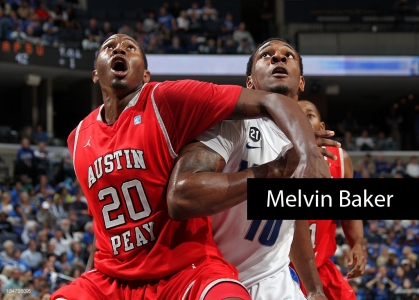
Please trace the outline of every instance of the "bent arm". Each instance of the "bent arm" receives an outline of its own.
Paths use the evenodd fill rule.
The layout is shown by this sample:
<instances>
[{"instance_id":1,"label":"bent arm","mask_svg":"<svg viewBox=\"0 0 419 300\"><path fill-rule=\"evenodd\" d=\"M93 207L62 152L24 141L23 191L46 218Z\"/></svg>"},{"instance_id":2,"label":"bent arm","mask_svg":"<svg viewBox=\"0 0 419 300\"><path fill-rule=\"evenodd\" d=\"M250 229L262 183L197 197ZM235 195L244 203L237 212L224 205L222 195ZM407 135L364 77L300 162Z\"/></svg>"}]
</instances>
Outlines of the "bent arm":
<instances>
[{"instance_id":1,"label":"bent arm","mask_svg":"<svg viewBox=\"0 0 419 300\"><path fill-rule=\"evenodd\" d=\"M315 257L311 243L309 226L307 220L295 220L295 228L294 237L291 248L290 255L291 260L298 274L307 293L309 299L313 297L324 296L323 289L323 285L320 279L316 265Z\"/></svg>"},{"instance_id":2,"label":"bent arm","mask_svg":"<svg viewBox=\"0 0 419 300\"><path fill-rule=\"evenodd\" d=\"M179 221L194 217L200 217L212 215L220 212L239 204L247 199L247 178L285 177L285 170L289 170L286 166L285 159L280 159L275 162L252 167L242 171L234 173L221 173L224 168L226 163L223 157L216 152L200 142L195 141L183 148L180 152L176 163L171 175L168 186L167 199L169 215L173 219Z\"/></svg>"},{"instance_id":3,"label":"bent arm","mask_svg":"<svg viewBox=\"0 0 419 300\"><path fill-rule=\"evenodd\" d=\"M313 130L310 123L298 104L294 99L279 94L244 88L241 93L230 119L254 118L266 116L271 117L278 126L286 135L293 145L299 157L304 161L315 157L321 165L322 169L320 173L326 172L326 177L330 178L330 173L327 164L324 160L318 148Z\"/></svg>"}]
</instances>

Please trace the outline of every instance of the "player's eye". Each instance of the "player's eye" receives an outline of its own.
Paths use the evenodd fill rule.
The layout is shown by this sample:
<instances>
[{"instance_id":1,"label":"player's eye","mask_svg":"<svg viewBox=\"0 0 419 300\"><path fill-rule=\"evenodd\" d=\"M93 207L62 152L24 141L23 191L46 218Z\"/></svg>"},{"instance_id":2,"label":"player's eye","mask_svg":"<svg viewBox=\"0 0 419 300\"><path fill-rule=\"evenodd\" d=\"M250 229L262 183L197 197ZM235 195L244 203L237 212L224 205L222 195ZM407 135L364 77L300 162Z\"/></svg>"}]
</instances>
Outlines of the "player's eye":
<instances>
[{"instance_id":1,"label":"player's eye","mask_svg":"<svg viewBox=\"0 0 419 300\"><path fill-rule=\"evenodd\" d=\"M271 55L267 52L263 52L261 55L262 58L270 56Z\"/></svg>"},{"instance_id":2,"label":"player's eye","mask_svg":"<svg viewBox=\"0 0 419 300\"><path fill-rule=\"evenodd\" d=\"M287 58L293 58L294 60L295 57L293 53L288 52L286 55Z\"/></svg>"}]
</instances>

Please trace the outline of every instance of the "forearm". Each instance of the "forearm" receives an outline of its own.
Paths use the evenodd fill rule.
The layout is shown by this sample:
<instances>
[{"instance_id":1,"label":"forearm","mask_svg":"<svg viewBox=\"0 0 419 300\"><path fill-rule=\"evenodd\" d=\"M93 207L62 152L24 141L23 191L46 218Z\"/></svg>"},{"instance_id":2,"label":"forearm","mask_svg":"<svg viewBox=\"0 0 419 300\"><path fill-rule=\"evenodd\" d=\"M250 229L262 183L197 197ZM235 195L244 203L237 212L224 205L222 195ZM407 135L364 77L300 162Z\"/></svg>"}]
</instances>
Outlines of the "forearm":
<instances>
[{"instance_id":1,"label":"forearm","mask_svg":"<svg viewBox=\"0 0 419 300\"><path fill-rule=\"evenodd\" d=\"M342 228L344 232L346 238L348 242L352 249L355 245L360 245L362 248L364 236L364 231L363 224L362 220L341 220Z\"/></svg>"},{"instance_id":2,"label":"forearm","mask_svg":"<svg viewBox=\"0 0 419 300\"><path fill-rule=\"evenodd\" d=\"M295 228L294 237L291 248L290 255L291 260L307 292L307 295L319 295L323 294L323 286L319 276L310 237L310 232L307 220L295 220Z\"/></svg>"},{"instance_id":3,"label":"forearm","mask_svg":"<svg viewBox=\"0 0 419 300\"><path fill-rule=\"evenodd\" d=\"M236 119L243 118L257 118L263 116L267 116L271 118L285 134L294 146L299 156L304 158L318 150L313 130L306 116L299 106L296 100L290 98L280 94L263 92L250 89L243 89L235 110L230 118ZM251 101L254 97L254 93L260 93L257 104Z\"/></svg>"},{"instance_id":4,"label":"forearm","mask_svg":"<svg viewBox=\"0 0 419 300\"><path fill-rule=\"evenodd\" d=\"M92 249L89 255L88 261L87 262L85 271L88 271L94 268L94 255L96 251L96 245L95 247L96 241L96 237L94 237Z\"/></svg>"}]
</instances>

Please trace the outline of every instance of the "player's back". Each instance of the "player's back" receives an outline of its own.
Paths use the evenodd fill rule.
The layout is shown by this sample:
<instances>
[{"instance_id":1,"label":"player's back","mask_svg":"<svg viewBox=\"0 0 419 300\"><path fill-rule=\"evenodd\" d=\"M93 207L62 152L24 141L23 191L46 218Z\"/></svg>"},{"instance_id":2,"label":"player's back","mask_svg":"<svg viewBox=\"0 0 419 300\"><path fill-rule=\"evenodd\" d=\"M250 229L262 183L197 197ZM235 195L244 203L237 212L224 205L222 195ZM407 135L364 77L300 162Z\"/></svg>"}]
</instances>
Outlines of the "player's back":
<instances>
[{"instance_id":1,"label":"player's back","mask_svg":"<svg viewBox=\"0 0 419 300\"><path fill-rule=\"evenodd\" d=\"M222 213L212 216L214 239L226 259L235 265L239 272L239 279L247 286L253 285L261 280L278 272L289 266L289 254L294 232L294 220L247 220L247 202L242 203ZM241 121L240 126L236 125L236 129L241 132L242 138L238 148L244 150L234 152L227 162L224 172L229 173L271 161L291 147L290 142L274 123L267 118Z\"/></svg>"}]
</instances>

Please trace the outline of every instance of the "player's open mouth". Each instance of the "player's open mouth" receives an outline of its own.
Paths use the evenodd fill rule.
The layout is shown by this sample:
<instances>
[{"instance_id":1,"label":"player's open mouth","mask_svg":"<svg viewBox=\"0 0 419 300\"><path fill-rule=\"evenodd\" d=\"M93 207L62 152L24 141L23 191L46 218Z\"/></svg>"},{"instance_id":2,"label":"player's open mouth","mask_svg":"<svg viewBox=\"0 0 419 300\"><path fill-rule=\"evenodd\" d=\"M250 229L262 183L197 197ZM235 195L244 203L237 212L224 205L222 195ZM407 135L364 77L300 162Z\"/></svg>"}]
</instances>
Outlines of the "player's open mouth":
<instances>
[{"instance_id":1,"label":"player's open mouth","mask_svg":"<svg viewBox=\"0 0 419 300\"><path fill-rule=\"evenodd\" d=\"M119 77L121 76L125 76L127 73L128 68L127 67L126 61L122 58L116 58L112 61L111 68L111 69L114 74L114 75Z\"/></svg>"},{"instance_id":2,"label":"player's open mouth","mask_svg":"<svg viewBox=\"0 0 419 300\"><path fill-rule=\"evenodd\" d=\"M288 76L288 73L286 69L282 67L277 67L272 71L272 75L274 75L276 77L284 77Z\"/></svg>"}]
</instances>

